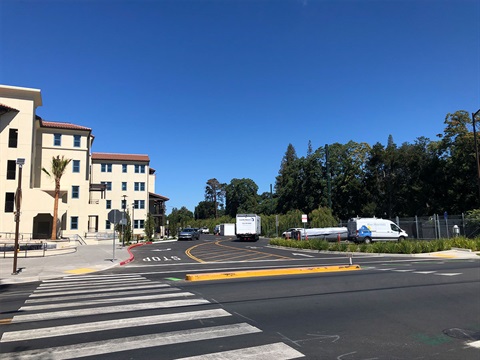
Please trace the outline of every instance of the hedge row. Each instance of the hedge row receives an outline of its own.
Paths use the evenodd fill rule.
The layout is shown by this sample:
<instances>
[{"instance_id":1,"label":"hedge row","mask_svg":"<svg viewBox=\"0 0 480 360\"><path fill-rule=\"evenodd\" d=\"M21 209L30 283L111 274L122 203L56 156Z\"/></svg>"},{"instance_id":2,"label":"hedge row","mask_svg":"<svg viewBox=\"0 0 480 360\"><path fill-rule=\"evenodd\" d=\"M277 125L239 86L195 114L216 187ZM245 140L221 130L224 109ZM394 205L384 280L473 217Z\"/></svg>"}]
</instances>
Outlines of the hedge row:
<instances>
[{"instance_id":1,"label":"hedge row","mask_svg":"<svg viewBox=\"0 0 480 360\"><path fill-rule=\"evenodd\" d=\"M370 253L412 254L427 253L448 250L455 248L469 249L473 251L480 251L480 238L470 239L463 237L457 237L459 238L430 240L407 240L400 242L375 242L371 244L358 244L342 242L328 242L324 240L318 240L314 239L305 241L290 240L278 238L272 239L268 244L287 247L325 251L359 252Z\"/></svg>"}]
</instances>

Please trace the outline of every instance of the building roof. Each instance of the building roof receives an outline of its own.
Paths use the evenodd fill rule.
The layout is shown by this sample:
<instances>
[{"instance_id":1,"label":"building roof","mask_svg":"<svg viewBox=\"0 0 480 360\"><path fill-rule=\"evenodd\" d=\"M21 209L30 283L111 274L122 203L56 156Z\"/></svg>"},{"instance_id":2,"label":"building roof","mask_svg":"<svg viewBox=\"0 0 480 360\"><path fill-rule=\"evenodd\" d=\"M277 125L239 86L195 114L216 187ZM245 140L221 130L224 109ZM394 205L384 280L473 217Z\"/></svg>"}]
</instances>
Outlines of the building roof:
<instances>
[{"instance_id":1,"label":"building roof","mask_svg":"<svg viewBox=\"0 0 480 360\"><path fill-rule=\"evenodd\" d=\"M150 160L148 155L140 154L128 154L108 153L92 153L92 157L91 155L92 160L103 160L124 161L140 161L149 162Z\"/></svg>"},{"instance_id":2,"label":"building roof","mask_svg":"<svg viewBox=\"0 0 480 360\"><path fill-rule=\"evenodd\" d=\"M20 111L16 109L3 104L0 104L0 115L2 115L8 112L13 111L19 112Z\"/></svg>"},{"instance_id":3,"label":"building roof","mask_svg":"<svg viewBox=\"0 0 480 360\"><path fill-rule=\"evenodd\" d=\"M153 193L150 193L149 191L149 196L152 198L157 198L164 201L169 201L170 199L161 195Z\"/></svg>"},{"instance_id":4,"label":"building roof","mask_svg":"<svg viewBox=\"0 0 480 360\"><path fill-rule=\"evenodd\" d=\"M91 131L91 128L86 127L69 123L59 122L55 122L47 121L40 119L40 127L51 128L67 129L74 130L82 130Z\"/></svg>"}]
</instances>

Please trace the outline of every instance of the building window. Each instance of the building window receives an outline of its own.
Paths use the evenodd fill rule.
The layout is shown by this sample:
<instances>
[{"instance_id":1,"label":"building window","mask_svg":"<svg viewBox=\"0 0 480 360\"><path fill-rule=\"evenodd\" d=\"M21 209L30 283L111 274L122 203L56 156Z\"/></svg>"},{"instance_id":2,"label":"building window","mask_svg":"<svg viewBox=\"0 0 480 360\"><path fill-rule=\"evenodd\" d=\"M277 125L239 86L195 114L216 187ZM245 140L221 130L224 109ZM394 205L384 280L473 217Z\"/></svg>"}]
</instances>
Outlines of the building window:
<instances>
[{"instance_id":1,"label":"building window","mask_svg":"<svg viewBox=\"0 0 480 360\"><path fill-rule=\"evenodd\" d=\"M135 182L134 185L134 190L137 191L145 191L145 182Z\"/></svg>"},{"instance_id":2,"label":"building window","mask_svg":"<svg viewBox=\"0 0 480 360\"><path fill-rule=\"evenodd\" d=\"M9 180L14 180L16 176L16 161L14 160L8 160L7 163L7 174L6 179Z\"/></svg>"},{"instance_id":3,"label":"building window","mask_svg":"<svg viewBox=\"0 0 480 360\"><path fill-rule=\"evenodd\" d=\"M127 173L127 164L122 164L122 171L123 173Z\"/></svg>"},{"instance_id":4,"label":"building window","mask_svg":"<svg viewBox=\"0 0 480 360\"><path fill-rule=\"evenodd\" d=\"M78 199L79 197L79 186L77 186L73 185L72 188L72 199Z\"/></svg>"},{"instance_id":5,"label":"building window","mask_svg":"<svg viewBox=\"0 0 480 360\"><path fill-rule=\"evenodd\" d=\"M145 165L135 165L135 173L145 173Z\"/></svg>"},{"instance_id":6,"label":"building window","mask_svg":"<svg viewBox=\"0 0 480 360\"><path fill-rule=\"evenodd\" d=\"M80 171L80 160L74 160L72 161L73 167L73 173L79 173Z\"/></svg>"},{"instance_id":7,"label":"building window","mask_svg":"<svg viewBox=\"0 0 480 360\"><path fill-rule=\"evenodd\" d=\"M61 134L57 133L55 134L54 135L54 146L61 146Z\"/></svg>"},{"instance_id":8,"label":"building window","mask_svg":"<svg viewBox=\"0 0 480 360\"><path fill-rule=\"evenodd\" d=\"M141 209L145 209L145 200L140 200L139 203L139 208Z\"/></svg>"},{"instance_id":9,"label":"building window","mask_svg":"<svg viewBox=\"0 0 480 360\"><path fill-rule=\"evenodd\" d=\"M143 229L144 227L144 220L134 220L134 228L137 229Z\"/></svg>"},{"instance_id":10,"label":"building window","mask_svg":"<svg viewBox=\"0 0 480 360\"><path fill-rule=\"evenodd\" d=\"M127 191L127 182L122 182L122 191Z\"/></svg>"},{"instance_id":11,"label":"building window","mask_svg":"<svg viewBox=\"0 0 480 360\"><path fill-rule=\"evenodd\" d=\"M134 209L145 209L145 200L134 200L134 205L133 203Z\"/></svg>"},{"instance_id":12,"label":"building window","mask_svg":"<svg viewBox=\"0 0 480 360\"><path fill-rule=\"evenodd\" d=\"M10 213L14 212L14 204L15 194L12 192L7 192L5 195L5 213Z\"/></svg>"},{"instance_id":13,"label":"building window","mask_svg":"<svg viewBox=\"0 0 480 360\"><path fill-rule=\"evenodd\" d=\"M101 172L112 172L112 164L108 164L102 163L101 166Z\"/></svg>"},{"instance_id":14,"label":"building window","mask_svg":"<svg viewBox=\"0 0 480 360\"><path fill-rule=\"evenodd\" d=\"M109 220L106 220L105 226L106 230L110 230L111 228L111 224Z\"/></svg>"},{"instance_id":15,"label":"building window","mask_svg":"<svg viewBox=\"0 0 480 360\"><path fill-rule=\"evenodd\" d=\"M70 229L73 230L78 230L78 216L72 216L70 219Z\"/></svg>"},{"instance_id":16,"label":"building window","mask_svg":"<svg viewBox=\"0 0 480 360\"><path fill-rule=\"evenodd\" d=\"M11 148L17 148L18 140L18 129L9 129L9 134L8 147Z\"/></svg>"},{"instance_id":17,"label":"building window","mask_svg":"<svg viewBox=\"0 0 480 360\"><path fill-rule=\"evenodd\" d=\"M79 135L74 135L74 139L73 146L76 147L80 147L81 145L81 136Z\"/></svg>"},{"instance_id":18,"label":"building window","mask_svg":"<svg viewBox=\"0 0 480 360\"><path fill-rule=\"evenodd\" d=\"M112 183L108 181L109 182L105 181L101 181L101 184L104 184L106 186L106 190L109 191L113 190L112 189Z\"/></svg>"},{"instance_id":19,"label":"building window","mask_svg":"<svg viewBox=\"0 0 480 360\"><path fill-rule=\"evenodd\" d=\"M106 209L111 209L111 200L106 200Z\"/></svg>"}]
</instances>

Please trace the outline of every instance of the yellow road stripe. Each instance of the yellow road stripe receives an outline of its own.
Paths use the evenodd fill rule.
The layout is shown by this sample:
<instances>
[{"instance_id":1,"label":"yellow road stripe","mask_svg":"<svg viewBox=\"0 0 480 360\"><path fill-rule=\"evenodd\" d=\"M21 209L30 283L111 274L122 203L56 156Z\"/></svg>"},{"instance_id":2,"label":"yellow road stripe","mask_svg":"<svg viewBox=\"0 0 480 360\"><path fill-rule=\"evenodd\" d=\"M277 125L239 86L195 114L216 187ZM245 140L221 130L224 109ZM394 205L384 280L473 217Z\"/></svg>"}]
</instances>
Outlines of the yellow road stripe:
<instances>
[{"instance_id":1,"label":"yellow road stripe","mask_svg":"<svg viewBox=\"0 0 480 360\"><path fill-rule=\"evenodd\" d=\"M279 269L257 270L238 271L230 272L224 272L192 274L186 274L186 281L200 281L215 280L235 278L257 277L264 276L293 275L315 273L349 271L361 270L360 265L346 265L344 266L328 266L318 267L296 268Z\"/></svg>"},{"instance_id":2,"label":"yellow road stripe","mask_svg":"<svg viewBox=\"0 0 480 360\"><path fill-rule=\"evenodd\" d=\"M95 269L89 268L80 268L76 269L64 271L65 273L76 274L81 274L88 273L96 271Z\"/></svg>"},{"instance_id":3,"label":"yellow road stripe","mask_svg":"<svg viewBox=\"0 0 480 360\"><path fill-rule=\"evenodd\" d=\"M13 319L14 318L9 318L11 319L0 319L0 325L5 325L10 324Z\"/></svg>"}]
</instances>

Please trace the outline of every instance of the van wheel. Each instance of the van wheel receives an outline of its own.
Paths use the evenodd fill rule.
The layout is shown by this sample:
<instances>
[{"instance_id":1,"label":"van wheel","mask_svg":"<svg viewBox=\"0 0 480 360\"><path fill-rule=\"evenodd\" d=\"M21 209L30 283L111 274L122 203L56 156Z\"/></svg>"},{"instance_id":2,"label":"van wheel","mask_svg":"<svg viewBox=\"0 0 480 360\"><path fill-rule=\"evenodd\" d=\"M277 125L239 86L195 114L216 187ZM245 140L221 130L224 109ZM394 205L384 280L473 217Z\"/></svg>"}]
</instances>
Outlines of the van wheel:
<instances>
[{"instance_id":1,"label":"van wheel","mask_svg":"<svg viewBox=\"0 0 480 360\"><path fill-rule=\"evenodd\" d=\"M401 236L398 238L398 242L401 242L405 240L405 237Z\"/></svg>"},{"instance_id":2,"label":"van wheel","mask_svg":"<svg viewBox=\"0 0 480 360\"><path fill-rule=\"evenodd\" d=\"M365 244L370 244L372 242L371 238L367 237L365 237L364 240Z\"/></svg>"}]
</instances>

